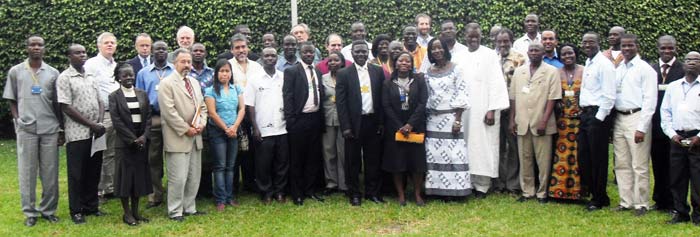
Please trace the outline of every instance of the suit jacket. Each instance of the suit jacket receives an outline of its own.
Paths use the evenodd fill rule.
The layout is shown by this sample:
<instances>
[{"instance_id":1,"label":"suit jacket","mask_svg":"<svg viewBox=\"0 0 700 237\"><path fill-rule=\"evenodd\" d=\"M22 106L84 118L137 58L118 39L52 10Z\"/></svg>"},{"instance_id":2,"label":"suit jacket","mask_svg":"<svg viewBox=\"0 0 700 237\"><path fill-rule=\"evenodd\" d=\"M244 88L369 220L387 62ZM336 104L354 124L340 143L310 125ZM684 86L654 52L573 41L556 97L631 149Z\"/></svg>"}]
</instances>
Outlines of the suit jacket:
<instances>
[{"instance_id":1,"label":"suit jacket","mask_svg":"<svg viewBox=\"0 0 700 237\"><path fill-rule=\"evenodd\" d=\"M137 73L143 68L141 63L141 59L138 54L133 58L128 60L127 63L131 65L133 67L134 71L135 74L139 74ZM153 63L154 61L154 59L152 55L150 56L149 57L149 63Z\"/></svg>"},{"instance_id":2,"label":"suit jacket","mask_svg":"<svg viewBox=\"0 0 700 237\"><path fill-rule=\"evenodd\" d=\"M284 104L284 112L287 130L291 132L294 131L298 117L302 112L303 108L307 101L310 95L308 89L310 85L309 85L304 66L300 63L299 63L284 70L283 98ZM319 88L319 108L318 112L323 116L323 105L324 91L322 75L318 69L314 67L314 71L318 90ZM319 126L324 129L325 123L320 123Z\"/></svg>"},{"instance_id":3,"label":"suit jacket","mask_svg":"<svg viewBox=\"0 0 700 237\"><path fill-rule=\"evenodd\" d=\"M159 85L158 96L158 101L161 112L163 138L164 150L168 152L189 152L193 151L193 142L196 142L196 149L202 149L203 144L201 134L191 137L187 136L186 133L191 126L190 124L193 120L195 116L197 108L200 108L199 127L204 128L207 122L207 109L204 103L201 89L197 80L191 77L187 77L192 87L194 98L190 96L186 88L184 80L179 73L174 72L162 80Z\"/></svg>"},{"instance_id":4,"label":"suit jacket","mask_svg":"<svg viewBox=\"0 0 700 237\"><path fill-rule=\"evenodd\" d=\"M355 137L359 137L360 133L362 110L362 100L359 79L355 65L354 64L349 67L345 67L337 72L336 99L338 115L341 131L350 129ZM375 114L375 124L383 126L383 118L382 99L381 95L382 89L382 84L385 79L383 69L377 65L367 64L371 85L374 114Z\"/></svg>"},{"instance_id":5,"label":"suit jacket","mask_svg":"<svg viewBox=\"0 0 700 237\"><path fill-rule=\"evenodd\" d=\"M114 129L118 135L118 139L115 140L115 148L129 148L133 141L140 137L148 138L151 125L151 110L147 94L143 90L135 89L135 93L139 104L142 121L139 128L135 128L125 96L122 90L118 89L109 95L109 113L110 113ZM141 131L141 133L137 135L136 131Z\"/></svg>"},{"instance_id":6,"label":"suit jacket","mask_svg":"<svg viewBox=\"0 0 700 237\"><path fill-rule=\"evenodd\" d=\"M658 97L656 109L654 114L652 118L652 135L653 139L658 139L667 140L668 138L663 132L660 125L660 107L666 90L658 90ZM683 67L683 65L677 57L674 62L668 70L666 79L665 84L669 84L674 81L683 78L685 74ZM652 68L657 72L657 83L662 85L663 79L660 65L657 63L652 64Z\"/></svg>"},{"instance_id":7,"label":"suit jacket","mask_svg":"<svg viewBox=\"0 0 700 237\"><path fill-rule=\"evenodd\" d=\"M410 84L408 96L409 108L408 109L410 116L407 120L401 119L400 115L402 110L402 103L400 99L400 94L399 87L394 80L384 80L382 99L385 125L383 126L390 135L396 132L400 128L407 123L413 127L413 132L424 132L425 128L426 116L425 112L428 95L426 82L422 76L414 76L414 81Z\"/></svg>"}]
</instances>

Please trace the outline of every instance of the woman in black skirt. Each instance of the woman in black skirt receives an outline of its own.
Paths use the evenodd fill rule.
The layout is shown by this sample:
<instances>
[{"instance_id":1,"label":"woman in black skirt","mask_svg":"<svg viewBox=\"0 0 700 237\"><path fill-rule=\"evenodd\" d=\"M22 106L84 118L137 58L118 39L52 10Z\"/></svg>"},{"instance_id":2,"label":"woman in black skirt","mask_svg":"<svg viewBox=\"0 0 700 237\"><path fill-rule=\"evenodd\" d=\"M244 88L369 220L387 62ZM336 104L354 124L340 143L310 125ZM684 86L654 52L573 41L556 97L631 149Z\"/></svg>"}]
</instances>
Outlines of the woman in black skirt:
<instances>
[{"instance_id":1,"label":"woman in black skirt","mask_svg":"<svg viewBox=\"0 0 700 237\"><path fill-rule=\"evenodd\" d=\"M425 148L423 143L397 142L394 133L400 132L402 136L406 136L410 133L425 133L425 108L428 96L426 84L421 74L413 74L413 60L411 54L407 52L401 52L394 62L395 69L391 75L391 79L384 81L382 101L385 115L384 124L386 131L384 153L382 167L385 171L392 173L395 187L398 194L400 206L406 205L404 190L404 174L409 173L413 179L415 199L418 206L423 206L424 204L421 194L426 168Z\"/></svg>"},{"instance_id":2,"label":"woman in black skirt","mask_svg":"<svg viewBox=\"0 0 700 237\"><path fill-rule=\"evenodd\" d=\"M147 195L152 192L148 160L148 144L147 139L151 124L151 118L149 102L147 95L144 91L137 89L133 86L135 81L135 73L132 67L127 63L119 62L115 68L114 77L122 86L109 95L109 110L118 139L115 140L115 195L121 198L122 207L124 211L123 222L129 225L136 225L140 222L149 222L146 218L139 215L138 209L139 197Z\"/></svg>"}]
</instances>

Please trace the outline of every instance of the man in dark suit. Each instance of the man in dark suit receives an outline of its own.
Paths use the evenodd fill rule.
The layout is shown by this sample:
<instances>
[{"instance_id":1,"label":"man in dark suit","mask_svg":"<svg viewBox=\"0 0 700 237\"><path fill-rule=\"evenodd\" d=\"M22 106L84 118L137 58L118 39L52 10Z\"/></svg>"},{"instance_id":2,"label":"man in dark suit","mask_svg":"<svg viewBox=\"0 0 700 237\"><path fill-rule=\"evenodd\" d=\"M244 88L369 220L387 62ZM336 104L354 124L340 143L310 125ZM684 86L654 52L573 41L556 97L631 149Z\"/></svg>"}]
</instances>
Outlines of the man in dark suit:
<instances>
[{"instance_id":1,"label":"man in dark suit","mask_svg":"<svg viewBox=\"0 0 700 237\"><path fill-rule=\"evenodd\" d=\"M146 33L141 33L136 37L135 42L135 47L138 54L133 58L126 62L131 65L134 69L134 73L138 74L141 69L153 63L153 58L151 55L152 38Z\"/></svg>"},{"instance_id":2,"label":"man in dark suit","mask_svg":"<svg viewBox=\"0 0 700 237\"><path fill-rule=\"evenodd\" d=\"M673 204L669 183L670 176L669 171L669 162L670 140L664 134L660 125L660 107L668 84L685 76L683 65L676 57L677 51L675 38L669 35L659 37L657 44L659 58L657 63L652 64L653 69L657 72L658 92L656 111L652 118L652 140L651 155L654 177L654 182L653 199L656 204L650 208L662 211L671 211Z\"/></svg>"},{"instance_id":3,"label":"man in dark suit","mask_svg":"<svg viewBox=\"0 0 700 237\"><path fill-rule=\"evenodd\" d=\"M320 202L325 200L314 193L313 186L322 164L322 155L321 134L325 125L321 103L324 94L320 71L313 66L315 47L310 42L306 42L300 48L302 61L284 71L283 95L285 120L290 142L290 179L292 199L295 205L303 205L304 198L310 198Z\"/></svg>"},{"instance_id":4,"label":"man in dark suit","mask_svg":"<svg viewBox=\"0 0 700 237\"><path fill-rule=\"evenodd\" d=\"M378 66L366 64L369 50L368 44L360 39L352 43L351 52L354 62L352 66L341 69L337 74L336 97L338 115L341 129L345 142L345 166L346 182L351 205L358 207L361 203L361 194L359 186L359 176L364 162L364 169L365 195L367 199L376 203L385 203L379 195L381 183L381 174L380 170L383 126L383 115L381 103L381 89L384 78L383 70Z\"/></svg>"}]
</instances>

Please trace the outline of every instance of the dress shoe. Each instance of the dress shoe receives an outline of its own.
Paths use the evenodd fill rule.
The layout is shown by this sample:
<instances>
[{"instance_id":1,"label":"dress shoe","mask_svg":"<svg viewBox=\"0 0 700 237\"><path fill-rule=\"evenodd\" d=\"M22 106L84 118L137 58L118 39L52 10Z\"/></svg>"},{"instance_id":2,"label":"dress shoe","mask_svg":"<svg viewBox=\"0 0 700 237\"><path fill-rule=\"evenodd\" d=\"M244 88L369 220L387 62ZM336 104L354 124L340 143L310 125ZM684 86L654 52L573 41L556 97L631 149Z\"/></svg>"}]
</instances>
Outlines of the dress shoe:
<instances>
[{"instance_id":1,"label":"dress shoe","mask_svg":"<svg viewBox=\"0 0 700 237\"><path fill-rule=\"evenodd\" d=\"M32 226L36 225L37 221L37 217L27 217L25 220L24 225L28 227L32 227Z\"/></svg>"},{"instance_id":2,"label":"dress shoe","mask_svg":"<svg viewBox=\"0 0 700 237\"><path fill-rule=\"evenodd\" d=\"M182 216L177 216L173 217L169 217L170 220L178 222L182 222L184 221L184 217Z\"/></svg>"},{"instance_id":3,"label":"dress shoe","mask_svg":"<svg viewBox=\"0 0 700 237\"><path fill-rule=\"evenodd\" d=\"M294 205L301 206L303 205L303 199L301 198L294 198L293 201Z\"/></svg>"},{"instance_id":4,"label":"dress shoe","mask_svg":"<svg viewBox=\"0 0 700 237\"><path fill-rule=\"evenodd\" d=\"M206 215L207 213L203 211L196 211L192 213L184 212L183 213L184 216L199 216Z\"/></svg>"},{"instance_id":5,"label":"dress shoe","mask_svg":"<svg viewBox=\"0 0 700 237\"><path fill-rule=\"evenodd\" d=\"M275 196L275 200L279 203L285 203L286 201L286 199L284 195L282 194L278 194L276 195Z\"/></svg>"},{"instance_id":6,"label":"dress shoe","mask_svg":"<svg viewBox=\"0 0 700 237\"><path fill-rule=\"evenodd\" d=\"M375 196L369 196L371 197L367 197L367 200L371 201L378 204L384 204L385 202L381 197Z\"/></svg>"},{"instance_id":7,"label":"dress shoe","mask_svg":"<svg viewBox=\"0 0 700 237\"><path fill-rule=\"evenodd\" d=\"M225 209L225 204L221 203L217 203L219 204L216 204L216 210L220 212L223 212Z\"/></svg>"},{"instance_id":8,"label":"dress shoe","mask_svg":"<svg viewBox=\"0 0 700 237\"><path fill-rule=\"evenodd\" d=\"M102 212L99 210L95 210L97 211L90 211L83 213L85 216L96 216L98 217L106 215L108 213Z\"/></svg>"},{"instance_id":9,"label":"dress shoe","mask_svg":"<svg viewBox=\"0 0 700 237\"><path fill-rule=\"evenodd\" d=\"M82 224L86 223L85 219L82 214L78 213L79 214L72 214L71 217L72 221L76 224Z\"/></svg>"},{"instance_id":10,"label":"dress shoe","mask_svg":"<svg viewBox=\"0 0 700 237\"><path fill-rule=\"evenodd\" d=\"M131 217L132 218L127 217L129 216L123 215L123 222L128 225L130 226L134 226L138 225L138 223L135 218Z\"/></svg>"},{"instance_id":11,"label":"dress shoe","mask_svg":"<svg viewBox=\"0 0 700 237\"><path fill-rule=\"evenodd\" d=\"M338 189L332 188L326 188L322 191L322 195L327 196L334 194L334 193L338 192Z\"/></svg>"},{"instance_id":12,"label":"dress shoe","mask_svg":"<svg viewBox=\"0 0 700 237\"><path fill-rule=\"evenodd\" d=\"M646 214L647 214L648 211L646 207L642 207L640 208L635 210L635 216L642 216Z\"/></svg>"},{"instance_id":13,"label":"dress shoe","mask_svg":"<svg viewBox=\"0 0 700 237\"><path fill-rule=\"evenodd\" d=\"M672 211L670 210L672 209L665 206L661 206L657 204L655 204L648 208L649 212L650 211L654 210L666 213Z\"/></svg>"},{"instance_id":14,"label":"dress shoe","mask_svg":"<svg viewBox=\"0 0 700 237\"><path fill-rule=\"evenodd\" d=\"M149 223L150 221L150 220L142 216L138 215L134 215L134 217L138 222L143 223Z\"/></svg>"},{"instance_id":15,"label":"dress shoe","mask_svg":"<svg viewBox=\"0 0 700 237\"><path fill-rule=\"evenodd\" d=\"M350 198L350 204L353 206L360 206L361 204L361 199L358 197L354 197Z\"/></svg>"},{"instance_id":16,"label":"dress shoe","mask_svg":"<svg viewBox=\"0 0 700 237\"><path fill-rule=\"evenodd\" d=\"M475 191L475 198L478 199L485 199L486 197L486 193L479 191Z\"/></svg>"},{"instance_id":17,"label":"dress shoe","mask_svg":"<svg viewBox=\"0 0 700 237\"><path fill-rule=\"evenodd\" d=\"M517 202L525 202L533 198L531 197L520 196L517 200Z\"/></svg>"},{"instance_id":18,"label":"dress shoe","mask_svg":"<svg viewBox=\"0 0 700 237\"><path fill-rule=\"evenodd\" d=\"M667 224L677 224L687 222L691 221L689 220L691 219L687 216L684 216L678 213L679 212L674 212L672 215L672 219L668 221L667 220Z\"/></svg>"},{"instance_id":19,"label":"dress shoe","mask_svg":"<svg viewBox=\"0 0 700 237\"><path fill-rule=\"evenodd\" d=\"M403 201L399 201L399 205L402 207L406 206L406 202L404 199Z\"/></svg>"},{"instance_id":20,"label":"dress shoe","mask_svg":"<svg viewBox=\"0 0 700 237\"><path fill-rule=\"evenodd\" d=\"M148 209L160 206L163 203L161 202L149 202L146 206L147 210Z\"/></svg>"},{"instance_id":21,"label":"dress shoe","mask_svg":"<svg viewBox=\"0 0 700 237\"><path fill-rule=\"evenodd\" d=\"M594 204L589 204L585 209L590 212L597 211L597 210L601 210L602 208L601 206Z\"/></svg>"},{"instance_id":22,"label":"dress shoe","mask_svg":"<svg viewBox=\"0 0 700 237\"><path fill-rule=\"evenodd\" d=\"M320 196L315 194L310 194L312 195L308 195L307 197L316 201L320 202L324 202L325 200L324 198Z\"/></svg>"},{"instance_id":23,"label":"dress shoe","mask_svg":"<svg viewBox=\"0 0 700 237\"><path fill-rule=\"evenodd\" d=\"M617 207L610 209L613 211L618 212L627 211L631 209L626 207L625 207L621 205L619 205Z\"/></svg>"},{"instance_id":24,"label":"dress shoe","mask_svg":"<svg viewBox=\"0 0 700 237\"><path fill-rule=\"evenodd\" d=\"M538 203L542 204L546 204L548 201L548 199L546 198L537 198Z\"/></svg>"},{"instance_id":25,"label":"dress shoe","mask_svg":"<svg viewBox=\"0 0 700 237\"><path fill-rule=\"evenodd\" d=\"M272 198L270 197L264 197L262 201L264 205L270 205L272 202Z\"/></svg>"},{"instance_id":26,"label":"dress shoe","mask_svg":"<svg viewBox=\"0 0 700 237\"><path fill-rule=\"evenodd\" d=\"M417 202L416 200L416 205L420 207L422 207L426 205L425 201L423 200L418 200Z\"/></svg>"},{"instance_id":27,"label":"dress shoe","mask_svg":"<svg viewBox=\"0 0 700 237\"><path fill-rule=\"evenodd\" d=\"M238 201L236 200L230 200L228 203L228 205L235 207L239 207L240 205Z\"/></svg>"},{"instance_id":28,"label":"dress shoe","mask_svg":"<svg viewBox=\"0 0 700 237\"><path fill-rule=\"evenodd\" d=\"M52 223L56 223L59 222L59 218L57 216L53 215L42 215L42 218Z\"/></svg>"}]
</instances>

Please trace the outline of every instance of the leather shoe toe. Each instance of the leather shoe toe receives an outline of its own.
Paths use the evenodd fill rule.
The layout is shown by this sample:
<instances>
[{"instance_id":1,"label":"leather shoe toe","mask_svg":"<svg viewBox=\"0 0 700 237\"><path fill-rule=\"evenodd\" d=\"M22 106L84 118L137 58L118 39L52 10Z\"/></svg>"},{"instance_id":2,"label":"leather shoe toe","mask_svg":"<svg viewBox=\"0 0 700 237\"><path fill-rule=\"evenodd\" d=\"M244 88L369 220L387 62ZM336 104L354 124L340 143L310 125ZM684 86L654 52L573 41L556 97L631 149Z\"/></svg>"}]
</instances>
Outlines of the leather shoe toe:
<instances>
[{"instance_id":1,"label":"leather shoe toe","mask_svg":"<svg viewBox=\"0 0 700 237\"><path fill-rule=\"evenodd\" d=\"M24 225L28 227L32 227L32 226L36 225L37 219L37 217L27 217L25 220Z\"/></svg>"}]
</instances>

